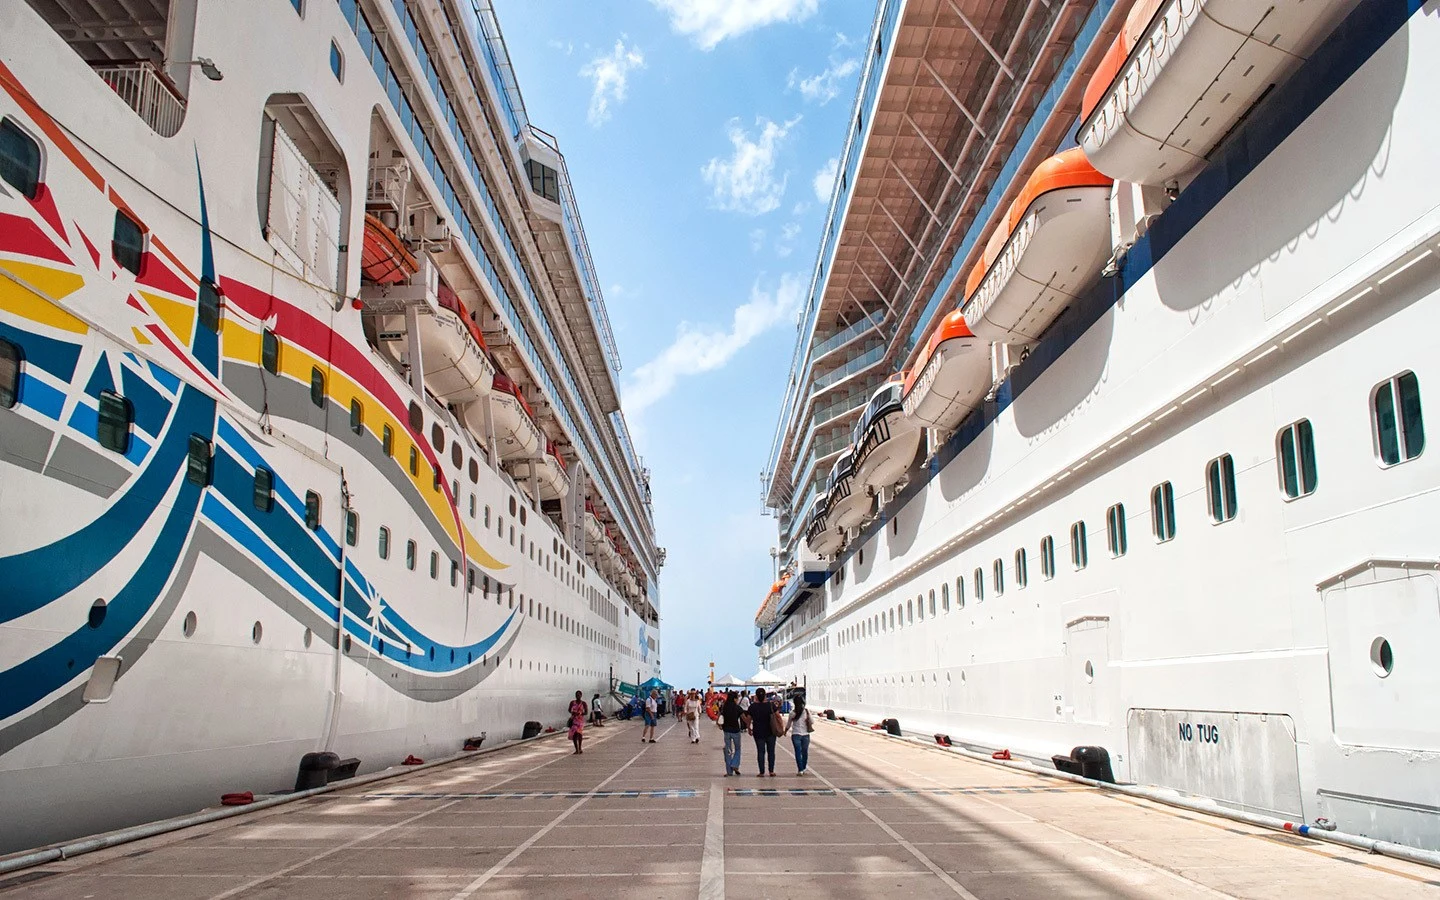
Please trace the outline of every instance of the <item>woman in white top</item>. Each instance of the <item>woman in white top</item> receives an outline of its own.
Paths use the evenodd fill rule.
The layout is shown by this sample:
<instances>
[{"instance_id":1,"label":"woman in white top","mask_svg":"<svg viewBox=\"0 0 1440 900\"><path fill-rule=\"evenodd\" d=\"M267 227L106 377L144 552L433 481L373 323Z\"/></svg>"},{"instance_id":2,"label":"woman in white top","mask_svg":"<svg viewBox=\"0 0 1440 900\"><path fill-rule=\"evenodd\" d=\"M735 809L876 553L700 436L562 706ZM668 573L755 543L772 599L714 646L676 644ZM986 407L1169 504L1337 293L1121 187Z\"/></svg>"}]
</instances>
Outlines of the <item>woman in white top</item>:
<instances>
[{"instance_id":1,"label":"woman in white top","mask_svg":"<svg viewBox=\"0 0 1440 900\"><path fill-rule=\"evenodd\" d=\"M683 707L683 715L686 721L689 737L692 744L700 743L699 721L702 713L702 702L697 691L691 690L685 700Z\"/></svg>"},{"instance_id":2,"label":"woman in white top","mask_svg":"<svg viewBox=\"0 0 1440 900\"><path fill-rule=\"evenodd\" d=\"M814 730L814 717L806 707L803 697L798 697L794 699L792 711L788 723L788 729L790 733L799 776L803 776L808 768L808 754L811 735Z\"/></svg>"}]
</instances>

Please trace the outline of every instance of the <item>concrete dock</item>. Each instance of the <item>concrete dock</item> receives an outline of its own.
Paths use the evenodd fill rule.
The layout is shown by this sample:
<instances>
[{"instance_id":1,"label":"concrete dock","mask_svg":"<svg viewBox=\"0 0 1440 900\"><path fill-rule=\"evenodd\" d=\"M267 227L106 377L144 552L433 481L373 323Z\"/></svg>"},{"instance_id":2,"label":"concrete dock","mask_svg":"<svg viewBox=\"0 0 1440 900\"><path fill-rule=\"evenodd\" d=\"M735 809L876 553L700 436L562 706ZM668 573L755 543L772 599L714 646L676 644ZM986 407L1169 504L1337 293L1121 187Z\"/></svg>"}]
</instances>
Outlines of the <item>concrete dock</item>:
<instances>
[{"instance_id":1,"label":"concrete dock","mask_svg":"<svg viewBox=\"0 0 1440 900\"><path fill-rule=\"evenodd\" d=\"M687 743L684 725L663 719L658 744L641 744L637 724L617 723L587 731L586 753L575 757L563 735L318 796L1 876L0 897L74 898L383 897L887 897L1037 898L1078 897L1434 897L1440 894L1440 871L930 750L824 722L812 742L810 775L796 778L788 737L779 740L778 777L757 778L753 743L746 737L742 777L722 778L719 730L705 721L700 746Z\"/></svg>"}]
</instances>

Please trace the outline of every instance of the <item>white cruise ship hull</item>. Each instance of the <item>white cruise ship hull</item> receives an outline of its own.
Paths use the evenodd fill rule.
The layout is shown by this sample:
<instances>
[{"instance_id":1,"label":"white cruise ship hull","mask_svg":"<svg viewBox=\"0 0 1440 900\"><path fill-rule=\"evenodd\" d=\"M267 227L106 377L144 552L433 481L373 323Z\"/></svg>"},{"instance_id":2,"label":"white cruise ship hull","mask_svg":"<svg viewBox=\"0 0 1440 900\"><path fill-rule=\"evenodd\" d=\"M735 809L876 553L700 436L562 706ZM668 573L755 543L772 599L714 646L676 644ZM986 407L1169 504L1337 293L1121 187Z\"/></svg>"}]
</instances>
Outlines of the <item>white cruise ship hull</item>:
<instances>
[{"instance_id":1,"label":"white cruise ship hull","mask_svg":"<svg viewBox=\"0 0 1440 900\"><path fill-rule=\"evenodd\" d=\"M43 188L35 201L0 183L0 337L24 351L17 403L0 415L0 768L0 853L215 805L226 791L288 791L302 754L322 750L360 759L360 772L456 753L466 738L488 732L488 746L519 737L525 721L559 724L573 692L608 693L612 680L658 675L657 633L584 558L441 405L425 401L366 339L358 309L359 254L340 257L340 293L307 268L282 264L256 227L256 170L266 98L302 90L347 158L344 188L363 209L368 144L376 115L394 135L406 133L335 2L308 2L303 20L282 2L257 17L247 4L202 3L194 43L219 57L226 48L264 47L264 65L248 65L245 52L220 59L223 82L196 81L179 134L161 138L23 2L0 4L0 111L44 148ZM135 411L129 450L122 455L96 444L96 400L106 387L126 393ZM109 258L116 209L129 210L149 234L139 279ZM196 293L209 278L224 295L218 334L196 316ZM210 442L213 470L208 485L188 479L192 439ZM256 469L273 473L273 508L262 512L254 498ZM280 335L278 372L262 368L261 334ZM333 39L348 57L343 84L325 66ZM429 174L415 162L415 184L435 193ZM355 217L349 244L360 247L362 224ZM311 493L318 522L305 521Z\"/></svg>"},{"instance_id":2,"label":"white cruise ship hull","mask_svg":"<svg viewBox=\"0 0 1440 900\"><path fill-rule=\"evenodd\" d=\"M894 716L906 733L931 734L1044 759L1086 744L1108 748L1118 779L1157 784L1302 822L1328 819L1347 831L1433 849L1440 847L1440 509L1440 456L1432 450L1396 465L1381 464L1371 417L1373 390L1404 372L1415 373L1433 432L1440 395L1440 184L1434 173L1439 143L1440 29L1432 4L1411 15L1385 3L1364 28L1336 35L1350 46L1331 46L1297 77L1324 101L1295 125L1264 122L1238 137L1256 157L1241 178L1221 170L1245 161L1241 148L1200 174L1122 266L1123 296L1102 300L1105 284L1008 381L984 430L941 449L937 473L917 479L843 554L844 579L829 577L816 614L789 641L764 643L761 662L783 679L807 683L812 706L870 723ZM1312 495L1287 500L1276 468L1280 431L1305 418L1313 424L1319 486ZM1207 492L1207 464L1226 453L1234 459L1235 517L1215 525ZM1173 485L1174 538L1158 542L1152 525L1152 489ZM1122 555L1107 542L1107 513L1118 503L1128 531ZM1072 524L1086 525L1088 556L1082 569L1072 556ZM1053 576L1041 556L1046 536L1053 539Z\"/></svg>"}]
</instances>

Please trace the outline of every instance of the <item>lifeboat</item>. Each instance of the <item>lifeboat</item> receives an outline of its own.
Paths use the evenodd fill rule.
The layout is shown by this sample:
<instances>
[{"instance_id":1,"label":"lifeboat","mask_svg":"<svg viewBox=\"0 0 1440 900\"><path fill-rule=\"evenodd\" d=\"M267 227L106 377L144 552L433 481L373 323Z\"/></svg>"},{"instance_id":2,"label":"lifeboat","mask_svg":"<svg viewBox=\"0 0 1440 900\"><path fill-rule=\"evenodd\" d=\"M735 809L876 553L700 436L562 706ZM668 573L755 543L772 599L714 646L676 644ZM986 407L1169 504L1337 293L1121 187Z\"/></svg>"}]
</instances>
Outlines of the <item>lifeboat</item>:
<instances>
[{"instance_id":1,"label":"lifeboat","mask_svg":"<svg viewBox=\"0 0 1440 900\"><path fill-rule=\"evenodd\" d=\"M786 573L773 583L756 615L756 627L764 628L773 623L778 613L778 603L790 576Z\"/></svg>"},{"instance_id":2,"label":"lifeboat","mask_svg":"<svg viewBox=\"0 0 1440 900\"><path fill-rule=\"evenodd\" d=\"M871 509L874 498L864 489L854 484L853 449L847 449L835 463L827 479L828 521L832 527L844 532L861 524Z\"/></svg>"},{"instance_id":3,"label":"lifeboat","mask_svg":"<svg viewBox=\"0 0 1440 900\"><path fill-rule=\"evenodd\" d=\"M1200 166L1217 145L1263 94L1290 73L1355 5L1356 0L1138 0L1123 27L1084 92L1077 141L1097 169L1118 180L1155 186L1179 181Z\"/></svg>"},{"instance_id":4,"label":"lifeboat","mask_svg":"<svg viewBox=\"0 0 1440 900\"><path fill-rule=\"evenodd\" d=\"M866 487L878 490L894 485L905 474L914 458L922 430L916 421L904 415L902 400L904 375L903 371L882 385L872 397L853 432L855 487Z\"/></svg>"},{"instance_id":5,"label":"lifeboat","mask_svg":"<svg viewBox=\"0 0 1440 900\"><path fill-rule=\"evenodd\" d=\"M599 518L591 501L586 500L586 513L584 519L586 545L593 546L604 537L604 527Z\"/></svg>"},{"instance_id":6,"label":"lifeboat","mask_svg":"<svg viewBox=\"0 0 1440 900\"><path fill-rule=\"evenodd\" d=\"M905 379L902 401L905 414L924 426L949 431L957 427L966 415L982 403L991 383L990 344L974 335L966 323L963 312L958 309L946 315L930 335L918 360Z\"/></svg>"},{"instance_id":7,"label":"lifeboat","mask_svg":"<svg viewBox=\"0 0 1440 900\"><path fill-rule=\"evenodd\" d=\"M532 410L523 398L518 385L506 376L497 372L493 377L493 390L488 397L498 452L503 461L533 458L539 455L544 445L544 439L534 419ZM465 422L476 434L484 435L483 410L480 403L472 403L464 408Z\"/></svg>"},{"instance_id":8,"label":"lifeboat","mask_svg":"<svg viewBox=\"0 0 1440 900\"><path fill-rule=\"evenodd\" d=\"M494 366L489 359L481 332L456 294L444 282L440 282L437 289L439 308L433 315L418 316L418 330L421 343L425 385L438 399L447 404L462 405L476 400L490 392L495 374Z\"/></svg>"},{"instance_id":9,"label":"lifeboat","mask_svg":"<svg viewBox=\"0 0 1440 900\"><path fill-rule=\"evenodd\" d=\"M375 215L367 213L365 217L361 262L362 274L365 279L376 284L398 284L407 280L418 271L418 262L398 236Z\"/></svg>"},{"instance_id":10,"label":"lifeboat","mask_svg":"<svg viewBox=\"0 0 1440 900\"><path fill-rule=\"evenodd\" d=\"M811 552L821 557L828 557L840 548L843 542L844 533L830 524L827 517L829 504L827 496L823 494L816 498L807 517L805 528L806 543Z\"/></svg>"},{"instance_id":11,"label":"lifeboat","mask_svg":"<svg viewBox=\"0 0 1440 900\"><path fill-rule=\"evenodd\" d=\"M1110 255L1109 196L1113 180L1097 171L1077 147L1050 158L1036 168L992 236L981 259L967 280L963 317L971 332L982 340L1011 344L1033 343L1073 299L1094 282Z\"/></svg>"},{"instance_id":12,"label":"lifeboat","mask_svg":"<svg viewBox=\"0 0 1440 900\"><path fill-rule=\"evenodd\" d=\"M543 458L536 466L536 473L539 484L540 498L544 500L560 500L568 494L569 482L565 464L553 442L547 442L546 452Z\"/></svg>"}]
</instances>

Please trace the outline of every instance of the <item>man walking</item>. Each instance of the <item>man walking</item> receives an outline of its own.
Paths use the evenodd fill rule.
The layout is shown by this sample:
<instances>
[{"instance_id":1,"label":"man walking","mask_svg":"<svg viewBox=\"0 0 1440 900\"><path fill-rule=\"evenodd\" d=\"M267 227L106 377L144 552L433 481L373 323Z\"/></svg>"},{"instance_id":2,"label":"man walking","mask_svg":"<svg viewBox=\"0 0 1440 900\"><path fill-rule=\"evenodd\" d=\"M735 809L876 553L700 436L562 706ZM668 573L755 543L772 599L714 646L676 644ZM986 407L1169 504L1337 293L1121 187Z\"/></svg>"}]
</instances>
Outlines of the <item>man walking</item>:
<instances>
[{"instance_id":1,"label":"man walking","mask_svg":"<svg viewBox=\"0 0 1440 900\"><path fill-rule=\"evenodd\" d=\"M733 691L727 691L720 710L718 723L724 735L724 748L723 752L726 769L726 777L740 774L741 752L741 735L744 729L746 716L744 711L740 708Z\"/></svg>"},{"instance_id":2,"label":"man walking","mask_svg":"<svg viewBox=\"0 0 1440 900\"><path fill-rule=\"evenodd\" d=\"M658 690L652 689L644 704L643 709L644 726L641 741L652 743L656 742L655 734L658 712Z\"/></svg>"},{"instance_id":3,"label":"man walking","mask_svg":"<svg viewBox=\"0 0 1440 900\"><path fill-rule=\"evenodd\" d=\"M777 734L774 725L774 719L779 716L777 704L768 700L764 688L757 688L755 698L747 711L750 718L750 729L755 742L759 766L758 776L764 777L767 773L767 758L770 777L776 776L774 771Z\"/></svg>"},{"instance_id":4,"label":"man walking","mask_svg":"<svg viewBox=\"0 0 1440 900\"><path fill-rule=\"evenodd\" d=\"M603 727L603 723L604 715L601 706L601 698L599 693L596 693L591 704L591 717L593 724L597 727Z\"/></svg>"}]
</instances>

